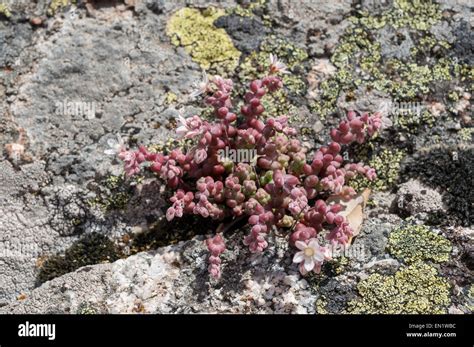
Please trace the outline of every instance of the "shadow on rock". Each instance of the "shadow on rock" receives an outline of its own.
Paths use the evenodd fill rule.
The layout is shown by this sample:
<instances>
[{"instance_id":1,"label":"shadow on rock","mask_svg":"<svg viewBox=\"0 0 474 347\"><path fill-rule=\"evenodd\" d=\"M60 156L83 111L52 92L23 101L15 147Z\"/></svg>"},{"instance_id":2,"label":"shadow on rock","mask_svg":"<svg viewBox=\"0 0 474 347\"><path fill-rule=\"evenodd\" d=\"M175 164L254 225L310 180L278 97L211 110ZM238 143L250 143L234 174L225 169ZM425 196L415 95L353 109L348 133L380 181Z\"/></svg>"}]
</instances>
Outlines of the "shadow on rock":
<instances>
[{"instance_id":1,"label":"shadow on rock","mask_svg":"<svg viewBox=\"0 0 474 347\"><path fill-rule=\"evenodd\" d=\"M419 153L415 153L405 165L402 176L407 180L410 178L416 178L428 186L439 191L442 195L443 202L448 209L448 213L443 216L444 220L441 224L452 224L466 226L474 224L474 214L472 213L474 200L474 147L471 146L466 148L450 147L439 146L431 149L427 152Z\"/></svg>"}]
</instances>

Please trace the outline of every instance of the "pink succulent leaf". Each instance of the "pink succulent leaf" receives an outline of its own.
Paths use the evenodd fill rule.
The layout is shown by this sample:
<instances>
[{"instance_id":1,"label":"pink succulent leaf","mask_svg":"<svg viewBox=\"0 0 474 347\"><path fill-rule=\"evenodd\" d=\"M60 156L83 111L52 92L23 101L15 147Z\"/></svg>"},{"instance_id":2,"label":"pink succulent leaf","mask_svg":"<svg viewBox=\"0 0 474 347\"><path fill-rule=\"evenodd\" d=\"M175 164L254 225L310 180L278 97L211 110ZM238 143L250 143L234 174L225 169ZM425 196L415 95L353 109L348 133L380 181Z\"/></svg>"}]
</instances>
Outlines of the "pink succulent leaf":
<instances>
[{"instance_id":1,"label":"pink succulent leaf","mask_svg":"<svg viewBox=\"0 0 474 347\"><path fill-rule=\"evenodd\" d=\"M267 114L262 99L267 93L272 93L283 87L282 79L277 75L288 72L286 66L273 53L270 58L270 74L249 84L249 89L244 95L240 110L234 110L232 81L219 76L209 78L205 75L191 96L205 95L204 102L213 109L212 118L204 120L198 114L184 119L180 114L177 118L177 134L192 143L192 147L177 148L158 153L141 146L135 150L127 149L122 140L108 142L110 148L105 152L117 155L124 163L124 170L127 176L148 172L165 182L174 191L165 217L170 221L188 214L219 220L243 218L248 221L249 230L243 241L252 253L264 252L272 238L268 236L277 228L291 228L289 243L298 250L293 258L301 273L320 272L322 264L330 258L329 246L348 245L354 234L341 212L341 205L327 203L328 196L337 195L348 201L358 193L346 183L358 175L363 175L369 179L376 178L375 170L362 163L353 163L343 156L343 146L356 142L361 143L384 127L384 113L371 114L352 111L330 133L332 143L318 147L312 156L299 138L297 130L290 126L288 116L271 117ZM222 274L222 260L220 256L226 248L222 234L218 234L205 241L209 250L208 269L211 277L220 278ZM254 154L252 158L245 157L250 151Z\"/></svg>"}]
</instances>

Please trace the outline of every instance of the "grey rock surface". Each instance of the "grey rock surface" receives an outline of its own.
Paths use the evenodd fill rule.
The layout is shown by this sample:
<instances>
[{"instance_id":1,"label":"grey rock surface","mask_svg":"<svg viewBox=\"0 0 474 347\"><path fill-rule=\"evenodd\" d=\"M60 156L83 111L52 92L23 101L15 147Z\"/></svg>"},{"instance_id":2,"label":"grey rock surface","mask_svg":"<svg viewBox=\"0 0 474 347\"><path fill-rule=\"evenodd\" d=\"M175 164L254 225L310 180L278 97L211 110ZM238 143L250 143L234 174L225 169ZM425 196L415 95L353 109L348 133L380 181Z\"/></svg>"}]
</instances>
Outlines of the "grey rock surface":
<instances>
[{"instance_id":1,"label":"grey rock surface","mask_svg":"<svg viewBox=\"0 0 474 347\"><path fill-rule=\"evenodd\" d=\"M0 217L0 284L0 303L4 303L24 292L34 287L36 278L36 261L40 256L53 252L62 250L72 241L66 237L60 237L59 232L53 229L49 223L52 216L43 198L37 194L42 187L48 183L49 178L44 169L44 163L38 162L31 164L25 165L17 172L8 161L1 161L0 166L0 208L1 212Z\"/></svg>"},{"instance_id":2,"label":"grey rock surface","mask_svg":"<svg viewBox=\"0 0 474 347\"><path fill-rule=\"evenodd\" d=\"M397 194L397 206L399 210L407 213L410 215L414 215L441 212L445 211L445 207L443 203L442 195L437 191L424 185L420 182L416 180L409 180L409 181L400 185Z\"/></svg>"},{"instance_id":3,"label":"grey rock surface","mask_svg":"<svg viewBox=\"0 0 474 347\"><path fill-rule=\"evenodd\" d=\"M121 172L119 164L103 153L107 147L107 140L121 133L125 140L135 139L143 143L168 139L169 133L165 126L178 112L165 104L166 92L171 91L178 95L188 94L192 85L201 75L199 69L184 52L170 45L164 35L165 18L139 6L140 17L134 17L130 9L104 7L96 18L87 17L84 9L77 9L77 16L59 15L47 20L43 26L34 30L30 24L14 21L45 13L48 2L41 1L36 7L17 7L12 21L0 21L0 65L12 68L1 72L0 95L0 146L5 150L0 162L2 198L0 204L0 239L10 256L0 258L2 282L0 293L0 301L7 301L35 287L39 261L44 257L60 253L78 239L80 233L95 231L118 237L153 216L159 216L162 200L156 197L160 187L147 186L131 200L130 209L120 216L106 215L91 208L88 203L96 196L86 188L98 178ZM36 246L37 250L32 254L12 256L11 248L17 243ZM168 6L164 9L169 12L178 5ZM126 223L120 222L126 214L128 219ZM156 132L157 125L163 130Z\"/></svg>"},{"instance_id":4,"label":"grey rock surface","mask_svg":"<svg viewBox=\"0 0 474 347\"><path fill-rule=\"evenodd\" d=\"M336 46L338 40L344 29L349 23L343 20L348 16L351 10L351 1L347 0L337 1L326 1L322 0L308 1L275 0L267 3L268 15L275 20L283 33L290 33L295 38L294 42L300 45L306 44L308 48L308 52L310 56L323 56L331 53Z\"/></svg>"},{"instance_id":5,"label":"grey rock surface","mask_svg":"<svg viewBox=\"0 0 474 347\"><path fill-rule=\"evenodd\" d=\"M96 312L119 313L267 313L313 313L317 294L312 291L306 280L301 278L297 273L296 266L291 266L287 242L276 242L264 255L250 256L247 250L226 254L223 279L217 283L209 280L206 261L207 253L202 236L173 246L164 247L152 252L144 252L110 264L102 264L85 267L47 282L27 295L26 299L0 308L0 313L80 313L83 306L92 307ZM242 234L238 233L230 241L231 248L242 241Z\"/></svg>"},{"instance_id":6,"label":"grey rock surface","mask_svg":"<svg viewBox=\"0 0 474 347\"><path fill-rule=\"evenodd\" d=\"M460 152L460 164L454 164L446 151L440 166L451 175L433 175L429 163L437 163L428 155L421 165L415 154L425 142L440 134L441 142L457 143L461 125L459 119L436 123L431 130L412 133L398 127L400 142L387 131L374 141L376 147L390 143L391 148L413 149L411 166L423 172L424 181L410 180L389 191L373 193L360 234L353 241L353 255L326 264L322 275L303 278L292 263L293 249L289 249L287 240L273 237L265 254L253 255L242 245L243 229L227 237L228 250L223 254L223 277L219 282L209 279L203 235L174 245L134 254L126 240L148 230L162 218L167 196L160 184L149 180L121 181L119 192L107 185L122 173L121 165L105 153L107 141L119 134L134 148L137 143L148 145L173 139L173 124L178 114L190 115L199 111L197 104L188 102L188 95L202 76L201 69L183 48L173 46L165 33L166 22L177 8L188 6L203 9L214 5L229 10L248 1L189 1L136 0L89 9L80 1L77 7L67 6L54 15L47 15L49 0L14 2L12 18L0 22L0 313L316 313L318 300L324 297L328 313L342 313L348 301L357 297L357 283L373 272L390 275L403 265L386 251L390 232L408 216L423 222L431 212L450 213L461 209L470 221L468 196L463 190L472 168L471 154ZM390 1L312 1L272 0L265 3L258 16L242 17L233 12L219 19L214 25L224 28L244 57L258 48L262 39L269 33L284 37L306 51L310 57L301 64L302 75L308 74L308 100L321 91L321 82L341 72L329 60L356 9L382 13ZM91 233L97 233L121 249L123 258L115 262L85 266L41 284L38 279L45 260L66 254L75 243ZM449 54L460 62L472 62L472 3L464 1L441 1L446 17L429 30L433 37L452 44ZM453 259L442 272L460 292L453 312L469 312L465 300L472 269L472 228L444 229L454 246ZM381 44L380 53L383 58L409 59L417 37L411 30L383 27L373 38ZM342 89L335 99L337 108L372 112L395 97L375 89L367 90L362 85L352 90ZM296 108L309 127L318 135L308 134L321 143L326 142L328 126L338 125L340 113L321 119L305 100ZM447 208L436 186L459 198ZM440 94L446 96L449 85L440 83ZM351 78L341 74L337 79Z\"/></svg>"}]
</instances>

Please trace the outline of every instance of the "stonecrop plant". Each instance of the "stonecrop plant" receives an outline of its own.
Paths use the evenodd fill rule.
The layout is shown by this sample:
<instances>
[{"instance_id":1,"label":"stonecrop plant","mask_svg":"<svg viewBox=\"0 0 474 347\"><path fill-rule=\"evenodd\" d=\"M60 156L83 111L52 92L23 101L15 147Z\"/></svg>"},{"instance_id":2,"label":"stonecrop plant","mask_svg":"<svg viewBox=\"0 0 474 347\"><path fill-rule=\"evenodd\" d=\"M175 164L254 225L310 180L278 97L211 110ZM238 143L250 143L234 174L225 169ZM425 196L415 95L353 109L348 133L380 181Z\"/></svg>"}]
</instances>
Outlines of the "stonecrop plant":
<instances>
[{"instance_id":1,"label":"stonecrop plant","mask_svg":"<svg viewBox=\"0 0 474 347\"><path fill-rule=\"evenodd\" d=\"M357 193L345 183L357 175L364 175L370 180L376 177L375 170L362 163L347 163L341 154L342 147L355 142L362 143L382 126L381 114L376 113L372 115L350 111L338 127L330 132L332 142L316 150L311 157L299 139L297 131L291 127L286 116L274 117L265 114L262 98L266 93L272 93L283 87L279 74L286 73L286 66L271 55L270 71L266 77L251 82L238 116L231 98L233 84L231 80L216 76L203 80L194 96L203 95L206 104L213 108L215 119L207 121L197 115L187 118L179 117L178 135L192 141L192 147L188 150L177 148L165 153L156 153L141 145L137 150L128 150L123 143L116 144L115 151L124 163L126 175L131 176L143 170L149 171L166 182L168 187L175 191L165 216L169 220L181 217L185 214L193 214L218 220L247 219L250 230L242 242L253 252L262 252L268 247L268 234L278 228L286 231L290 244L297 250L293 259L303 275L312 271L319 274L323 262L331 257L330 247L347 246L354 234L347 220L339 213L342 208L340 204L327 202L328 197L336 195L344 199L350 199ZM209 251L209 272L215 279L221 276L221 255L226 249L224 234L219 232L205 241ZM250 162L237 162L221 155L230 151L252 151L258 155Z\"/></svg>"}]
</instances>

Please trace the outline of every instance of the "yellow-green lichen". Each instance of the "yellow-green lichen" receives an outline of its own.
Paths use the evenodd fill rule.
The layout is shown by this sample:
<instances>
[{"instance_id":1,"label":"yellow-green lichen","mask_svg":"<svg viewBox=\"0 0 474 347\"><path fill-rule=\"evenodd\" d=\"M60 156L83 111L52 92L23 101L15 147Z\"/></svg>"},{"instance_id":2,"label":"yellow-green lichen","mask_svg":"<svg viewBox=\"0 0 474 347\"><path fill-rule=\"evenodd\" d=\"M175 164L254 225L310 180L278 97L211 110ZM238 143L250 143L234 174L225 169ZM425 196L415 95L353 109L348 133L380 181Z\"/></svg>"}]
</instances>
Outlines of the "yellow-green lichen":
<instances>
[{"instance_id":1,"label":"yellow-green lichen","mask_svg":"<svg viewBox=\"0 0 474 347\"><path fill-rule=\"evenodd\" d=\"M78 306L76 314L89 315L99 314L100 313L92 303L87 302L83 302Z\"/></svg>"},{"instance_id":2,"label":"yellow-green lichen","mask_svg":"<svg viewBox=\"0 0 474 347\"><path fill-rule=\"evenodd\" d=\"M323 120L332 113L336 111L336 104L341 88L339 84L333 79L329 79L320 83L320 99L310 104L310 110L319 116L319 118Z\"/></svg>"},{"instance_id":3,"label":"yellow-green lichen","mask_svg":"<svg viewBox=\"0 0 474 347\"><path fill-rule=\"evenodd\" d=\"M417 102L434 91L440 82L456 83L470 81L471 70L464 64L458 64L455 59L445 57L450 45L447 41L437 39L427 29L441 19L441 13L438 5L433 3L413 0L399 0L394 2L393 6L379 15L372 15L368 12L359 12L356 16L348 18L350 22L333 53L331 61L338 69L335 75L320 85L320 92L314 101L310 103L310 110L323 119L337 110L337 102L342 93L348 95L361 88L369 91L373 89L388 94L394 99L405 102ZM396 59L392 57L382 57L380 38L379 29L388 24L396 28L407 27L410 31L410 35L414 43L411 54L402 59ZM437 48L437 54L433 55L433 48ZM423 117L430 116L424 113Z\"/></svg>"},{"instance_id":4,"label":"yellow-green lichen","mask_svg":"<svg viewBox=\"0 0 474 347\"><path fill-rule=\"evenodd\" d=\"M264 5L266 0L255 0L250 3L246 6L245 7L240 5L230 8L225 12L228 14L234 14L238 15L242 17L251 17L254 15L254 11L262 9Z\"/></svg>"},{"instance_id":5,"label":"yellow-green lichen","mask_svg":"<svg viewBox=\"0 0 474 347\"><path fill-rule=\"evenodd\" d=\"M172 150L178 148L186 152L189 149L194 145L194 143L192 139L184 139L186 138L179 139L173 138L169 138L165 141L158 141L147 148L151 151L149 152L164 153L168 153Z\"/></svg>"},{"instance_id":6,"label":"yellow-green lichen","mask_svg":"<svg viewBox=\"0 0 474 347\"><path fill-rule=\"evenodd\" d=\"M368 165L376 170L377 176L374 180L370 181L365 177L359 176L349 182L349 185L358 191L364 188L369 188L380 191L389 189L397 182L400 168L400 164L405 155L403 151L396 149L395 150L383 149L381 152L373 156ZM364 156L362 152L356 155L359 156L357 157Z\"/></svg>"},{"instance_id":7,"label":"yellow-green lichen","mask_svg":"<svg viewBox=\"0 0 474 347\"><path fill-rule=\"evenodd\" d=\"M459 130L458 135L461 141L471 143L473 140L474 128L461 128L463 129Z\"/></svg>"},{"instance_id":8,"label":"yellow-green lichen","mask_svg":"<svg viewBox=\"0 0 474 347\"><path fill-rule=\"evenodd\" d=\"M53 15L57 13L57 11L63 8L75 3L75 0L52 0L50 3L49 7L48 12L49 15Z\"/></svg>"},{"instance_id":9,"label":"yellow-green lichen","mask_svg":"<svg viewBox=\"0 0 474 347\"><path fill-rule=\"evenodd\" d=\"M278 90L277 92L271 93L266 94L262 99L262 104L265 108L265 117L273 117L283 115L288 115L290 122L294 122L299 120L296 106L292 105L288 100L287 93L283 90Z\"/></svg>"},{"instance_id":10,"label":"yellow-green lichen","mask_svg":"<svg viewBox=\"0 0 474 347\"><path fill-rule=\"evenodd\" d=\"M338 275L344 273L344 272L347 268L349 264L349 258L348 258L344 256L340 256L342 257L337 257L337 258L329 262L329 266L330 266L332 272Z\"/></svg>"},{"instance_id":11,"label":"yellow-green lichen","mask_svg":"<svg viewBox=\"0 0 474 347\"><path fill-rule=\"evenodd\" d=\"M319 297L321 298L318 298L315 305L316 307L316 313L321 314L328 314L328 312L326 308L327 306L327 302L323 297Z\"/></svg>"},{"instance_id":12,"label":"yellow-green lichen","mask_svg":"<svg viewBox=\"0 0 474 347\"><path fill-rule=\"evenodd\" d=\"M393 10L388 15L389 23L396 28L404 26L408 26L414 29L421 30L427 30L441 19L442 15L438 4L432 1L418 0L395 0Z\"/></svg>"},{"instance_id":13,"label":"yellow-green lichen","mask_svg":"<svg viewBox=\"0 0 474 347\"><path fill-rule=\"evenodd\" d=\"M6 4L0 3L0 16L2 15L6 17L7 18L11 17L11 11L10 9Z\"/></svg>"},{"instance_id":14,"label":"yellow-green lichen","mask_svg":"<svg viewBox=\"0 0 474 347\"><path fill-rule=\"evenodd\" d=\"M90 199L88 202L90 207L97 207L104 211L108 211L116 209L124 209L127 205L132 195L128 188L128 186L125 181L125 176L123 175L118 176L110 175L102 180L99 187L95 198ZM134 180L136 181L138 179L138 175Z\"/></svg>"},{"instance_id":15,"label":"yellow-green lichen","mask_svg":"<svg viewBox=\"0 0 474 347\"><path fill-rule=\"evenodd\" d=\"M170 38L172 43L177 46L183 46L186 51L192 58L196 62L205 70L212 69L219 73L232 72L237 65L241 54L235 47L231 39L224 29L214 26L214 21L225 14L224 10L211 7L203 11L191 8L183 8L174 13L167 23L166 32Z\"/></svg>"},{"instance_id":16,"label":"yellow-green lichen","mask_svg":"<svg viewBox=\"0 0 474 347\"><path fill-rule=\"evenodd\" d=\"M307 51L296 46L284 38L272 35L263 41L259 48L259 51L251 53L242 63L239 67L239 77L242 82L246 83L255 79L264 77L267 73L270 65L269 54L277 55L278 59L287 65L288 69L292 71L298 69L308 57ZM302 76L293 73L281 76L286 89L287 89L293 94L304 95L306 88L306 84Z\"/></svg>"},{"instance_id":17,"label":"yellow-green lichen","mask_svg":"<svg viewBox=\"0 0 474 347\"><path fill-rule=\"evenodd\" d=\"M471 285L467 292L467 301L466 305L468 309L472 312L474 312L474 285Z\"/></svg>"},{"instance_id":18,"label":"yellow-green lichen","mask_svg":"<svg viewBox=\"0 0 474 347\"><path fill-rule=\"evenodd\" d=\"M349 302L347 312L357 314L440 314L447 313L447 308L450 303L450 287L446 279L440 276L436 268L430 265L421 262L417 262L407 267L400 269L393 275L372 274L357 285L357 289L360 297Z\"/></svg>"},{"instance_id":19,"label":"yellow-green lichen","mask_svg":"<svg viewBox=\"0 0 474 347\"><path fill-rule=\"evenodd\" d=\"M363 16L362 24L369 29L378 29L383 27L387 24L395 28L408 27L413 29L426 31L440 20L442 16L439 5L431 1L419 0L395 0L392 8L382 14L375 16L369 16L369 12L360 12Z\"/></svg>"},{"instance_id":20,"label":"yellow-green lichen","mask_svg":"<svg viewBox=\"0 0 474 347\"><path fill-rule=\"evenodd\" d=\"M391 232L388 247L391 254L407 263L411 263L422 260L430 260L436 262L444 262L449 260L449 256L452 248L451 243L445 238L432 232L428 227L421 225L410 225L398 228Z\"/></svg>"},{"instance_id":21,"label":"yellow-green lichen","mask_svg":"<svg viewBox=\"0 0 474 347\"><path fill-rule=\"evenodd\" d=\"M394 115L394 124L402 129L409 131L411 133L416 133L420 128L420 126L425 124L431 127L435 122L435 117L427 110L425 109L418 112L410 110L404 110Z\"/></svg>"},{"instance_id":22,"label":"yellow-green lichen","mask_svg":"<svg viewBox=\"0 0 474 347\"><path fill-rule=\"evenodd\" d=\"M244 85L255 79L263 78L267 74L270 64L269 58L270 54L276 55L280 61L286 64L288 68L293 73L281 75L285 88L274 93L268 93L261 99L266 111L265 114L272 117L287 114L292 122L299 121L297 107L290 102L289 95L302 96L306 94L306 83L303 76L292 71L303 71L302 65L308 57L307 52L291 43L283 38L272 35L263 41L257 52L253 52L240 64L238 74L239 78Z\"/></svg>"},{"instance_id":23,"label":"yellow-green lichen","mask_svg":"<svg viewBox=\"0 0 474 347\"><path fill-rule=\"evenodd\" d=\"M175 93L171 92L167 92L165 96L165 103L166 105L170 105L174 103L178 100L178 96Z\"/></svg>"}]
</instances>

